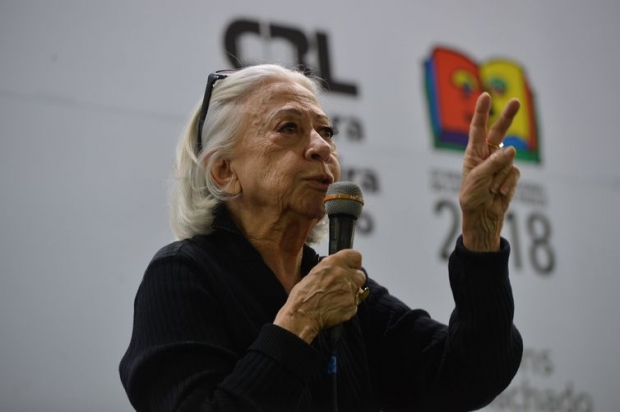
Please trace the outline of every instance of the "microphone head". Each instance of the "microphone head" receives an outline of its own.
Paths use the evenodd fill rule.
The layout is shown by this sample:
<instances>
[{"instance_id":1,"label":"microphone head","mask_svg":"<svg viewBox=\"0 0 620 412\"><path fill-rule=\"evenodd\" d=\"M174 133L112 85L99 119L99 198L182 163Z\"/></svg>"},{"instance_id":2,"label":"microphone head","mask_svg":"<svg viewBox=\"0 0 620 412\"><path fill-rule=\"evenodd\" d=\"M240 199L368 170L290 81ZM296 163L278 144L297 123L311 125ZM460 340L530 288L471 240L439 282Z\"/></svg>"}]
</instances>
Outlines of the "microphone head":
<instances>
[{"instance_id":1,"label":"microphone head","mask_svg":"<svg viewBox=\"0 0 620 412\"><path fill-rule=\"evenodd\" d=\"M329 186L324 201L325 206L328 216L343 215L349 216L356 219L360 216L364 202L362 192L358 185L352 182L335 182Z\"/></svg>"}]
</instances>

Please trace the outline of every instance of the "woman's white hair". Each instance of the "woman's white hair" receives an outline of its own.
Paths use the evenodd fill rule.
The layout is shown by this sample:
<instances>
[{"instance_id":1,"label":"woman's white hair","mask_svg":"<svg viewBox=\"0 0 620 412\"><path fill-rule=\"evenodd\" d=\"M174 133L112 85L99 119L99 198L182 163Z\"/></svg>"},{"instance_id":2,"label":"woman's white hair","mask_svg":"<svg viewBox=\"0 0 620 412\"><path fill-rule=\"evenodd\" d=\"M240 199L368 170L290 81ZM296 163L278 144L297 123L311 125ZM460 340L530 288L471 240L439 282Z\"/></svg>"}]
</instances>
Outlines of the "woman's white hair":
<instances>
[{"instance_id":1,"label":"woman's white hair","mask_svg":"<svg viewBox=\"0 0 620 412\"><path fill-rule=\"evenodd\" d=\"M195 110L182 135L177 150L174 187L171 198L171 224L173 232L178 239L184 239L212 232L213 212L217 205L234 197L229 194L213 180L209 170L219 160L233 157L236 144L242 136L241 132L244 120L240 113L247 98L254 92L259 91L262 85L280 80L292 81L306 88L318 97L322 89L320 79L307 76L302 72L285 68L274 64L264 64L248 67L232 73L225 79L219 80L214 84L202 133L202 151L197 154L197 129L202 101ZM318 243L325 233L327 226L325 217L311 230L306 243Z\"/></svg>"}]
</instances>

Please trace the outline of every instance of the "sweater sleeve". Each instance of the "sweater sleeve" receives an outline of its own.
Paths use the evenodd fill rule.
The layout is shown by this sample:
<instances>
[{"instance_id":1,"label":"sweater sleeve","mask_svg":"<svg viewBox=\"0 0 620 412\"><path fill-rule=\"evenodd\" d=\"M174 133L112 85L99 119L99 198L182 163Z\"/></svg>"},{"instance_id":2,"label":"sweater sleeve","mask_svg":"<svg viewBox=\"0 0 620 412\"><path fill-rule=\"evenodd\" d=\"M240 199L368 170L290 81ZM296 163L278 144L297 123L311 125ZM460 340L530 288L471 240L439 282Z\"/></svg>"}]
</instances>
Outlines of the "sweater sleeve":
<instances>
[{"instance_id":1,"label":"sweater sleeve","mask_svg":"<svg viewBox=\"0 0 620 412\"><path fill-rule=\"evenodd\" d=\"M128 349L120 364L121 380L136 411L280 411L279 405L295 405L299 403L311 374L315 371L319 355L316 350L289 332L274 325L265 325L259 331L255 341L240 354L232 350L231 335L234 325L226 324L223 314L224 309L217 304L216 292L208 289L198 276L195 263L180 254L173 254L155 260L149 265L135 299L133 335Z\"/></svg>"},{"instance_id":2,"label":"sweater sleeve","mask_svg":"<svg viewBox=\"0 0 620 412\"><path fill-rule=\"evenodd\" d=\"M370 363L377 377L376 383L385 411L468 411L481 408L489 403L509 385L519 366L523 348L521 336L513 324L514 304L508 276L508 259L510 250L508 242L502 239L500 252L494 253L476 253L465 250L460 237L449 261L450 282L455 302L455 307L448 326L435 321L424 311L411 309L388 293L386 289L373 282L370 286L372 293L360 315L369 323L364 333L368 343Z\"/></svg>"}]
</instances>

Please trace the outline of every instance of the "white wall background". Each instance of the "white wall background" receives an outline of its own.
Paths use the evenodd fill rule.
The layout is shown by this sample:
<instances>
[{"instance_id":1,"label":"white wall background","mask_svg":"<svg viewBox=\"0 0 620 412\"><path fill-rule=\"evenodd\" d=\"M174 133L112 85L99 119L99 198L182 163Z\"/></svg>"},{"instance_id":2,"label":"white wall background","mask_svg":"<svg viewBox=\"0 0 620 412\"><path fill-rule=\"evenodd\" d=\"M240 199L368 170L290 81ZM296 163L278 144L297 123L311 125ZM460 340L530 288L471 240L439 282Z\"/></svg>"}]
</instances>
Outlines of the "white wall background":
<instances>
[{"instance_id":1,"label":"white wall background","mask_svg":"<svg viewBox=\"0 0 620 412\"><path fill-rule=\"evenodd\" d=\"M620 411L620 322L618 245L620 241L620 146L617 141L620 86L620 4L615 0L524 0L517 2L439 0L431 2L386 1L379 3L314 1L297 4L275 0L259 2L165 1L0 0L0 403L1 411L131 411L118 378L117 365L130 339L133 298L143 272L154 252L173 238L167 225L167 188L177 137L189 112L201 96L208 72L231 65L223 51L223 33L231 21L241 18L299 28L310 37L319 30L329 35L332 75L360 86L359 97L327 96L328 112L360 118L365 132L362 142L352 142L343 135L339 144L345 166L370 169L379 177L379 192L366 194L366 209L376 222L372 235L355 239L371 274L409 304L429 310L435 318L447 321L452 306L445 264L437 255L451 223L447 213L435 213L436 202L456 199L456 193L431 188L432 170L460 172L460 154L433 150L424 93L422 63L434 45L445 44L466 52L480 62L499 55L523 64L535 94L541 137L543 164L522 164L522 181L540 186L548 199L545 205L513 203L518 240L510 230L504 234L521 250L521 265L510 262L517 309L516 321L524 336L527 350L523 366L509 391L487 410L523 411ZM548 276L537 273L527 252L533 241L525 222L535 212L547 218L552 228L548 243L555 255L555 267ZM288 45L251 37L244 42L244 53L259 59L292 62ZM316 54L311 47L307 60L314 63Z\"/></svg>"}]
</instances>

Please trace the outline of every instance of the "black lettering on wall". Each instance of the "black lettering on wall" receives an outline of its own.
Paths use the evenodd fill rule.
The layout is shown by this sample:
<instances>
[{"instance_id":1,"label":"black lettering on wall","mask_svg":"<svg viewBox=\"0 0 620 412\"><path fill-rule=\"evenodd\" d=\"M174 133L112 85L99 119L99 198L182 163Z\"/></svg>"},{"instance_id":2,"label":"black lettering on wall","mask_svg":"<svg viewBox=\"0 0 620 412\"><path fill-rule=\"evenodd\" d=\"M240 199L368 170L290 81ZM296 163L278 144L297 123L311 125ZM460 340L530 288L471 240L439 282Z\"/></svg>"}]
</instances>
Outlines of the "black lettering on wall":
<instances>
[{"instance_id":1,"label":"black lettering on wall","mask_svg":"<svg viewBox=\"0 0 620 412\"><path fill-rule=\"evenodd\" d=\"M296 50L297 62L306 73L310 73L310 69L306 62L305 57L309 50L309 43L303 32L295 28L287 27L276 25L270 25L270 33L271 39L280 38L289 41L294 46Z\"/></svg>"},{"instance_id":2,"label":"black lettering on wall","mask_svg":"<svg viewBox=\"0 0 620 412\"><path fill-rule=\"evenodd\" d=\"M327 34L318 31L316 35L317 41L319 68L322 78L325 80L329 87L329 91L352 95L356 96L358 93L356 85L337 81L332 77L330 55L328 45Z\"/></svg>"},{"instance_id":3,"label":"black lettering on wall","mask_svg":"<svg viewBox=\"0 0 620 412\"><path fill-rule=\"evenodd\" d=\"M296 27L284 26L270 23L268 33L261 35L261 22L245 19L232 21L225 30L224 39L225 52L232 66L238 68L252 64L242 54L240 44L243 36L252 35L257 37L266 43L276 39L288 41L294 49L297 65L307 73L317 73L326 83L329 92L355 96L358 96L358 87L355 83L338 80L334 77L328 39L328 35L323 32L318 32L314 35L309 35ZM318 70L307 65L307 55L315 51L318 64ZM315 45L316 50L312 50L313 43L309 39L316 40ZM267 61L272 56L264 56Z\"/></svg>"},{"instance_id":4,"label":"black lettering on wall","mask_svg":"<svg viewBox=\"0 0 620 412\"><path fill-rule=\"evenodd\" d=\"M260 36L260 27L258 22L247 20L235 20L227 28L224 37L224 46L232 66L236 68L240 68L244 66L243 59L240 53L240 48L239 46L240 40L243 35L248 33Z\"/></svg>"}]
</instances>

